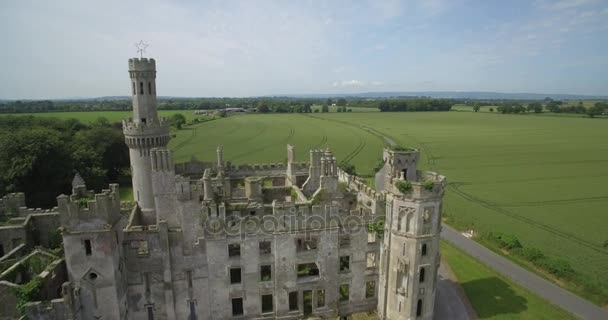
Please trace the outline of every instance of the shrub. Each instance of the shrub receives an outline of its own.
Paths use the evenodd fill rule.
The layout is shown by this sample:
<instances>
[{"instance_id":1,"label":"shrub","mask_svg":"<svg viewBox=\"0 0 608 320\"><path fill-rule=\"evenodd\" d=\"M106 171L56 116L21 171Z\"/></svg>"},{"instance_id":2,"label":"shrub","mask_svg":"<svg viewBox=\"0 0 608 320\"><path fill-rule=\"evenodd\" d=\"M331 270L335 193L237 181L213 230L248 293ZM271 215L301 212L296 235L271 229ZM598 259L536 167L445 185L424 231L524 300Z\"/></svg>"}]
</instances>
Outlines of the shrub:
<instances>
[{"instance_id":1,"label":"shrub","mask_svg":"<svg viewBox=\"0 0 608 320\"><path fill-rule=\"evenodd\" d=\"M574 269L571 266L567 261L561 259L545 257L546 258L536 261L535 265L560 278L569 279L573 277L575 273Z\"/></svg>"},{"instance_id":2,"label":"shrub","mask_svg":"<svg viewBox=\"0 0 608 320\"><path fill-rule=\"evenodd\" d=\"M356 175L356 169L354 165L352 164L342 162L339 166L340 169L350 175Z\"/></svg>"},{"instance_id":3,"label":"shrub","mask_svg":"<svg viewBox=\"0 0 608 320\"><path fill-rule=\"evenodd\" d=\"M485 237L487 238L496 244L502 249L511 250L519 248L523 248L522 244L519 241L515 236L511 235L507 235L500 233L490 233Z\"/></svg>"},{"instance_id":4,"label":"shrub","mask_svg":"<svg viewBox=\"0 0 608 320\"><path fill-rule=\"evenodd\" d=\"M525 248L515 250L515 253L520 256L534 263L535 262L539 261L545 258L545 256L540 250L536 248L532 248L524 247Z\"/></svg>"},{"instance_id":5,"label":"shrub","mask_svg":"<svg viewBox=\"0 0 608 320\"><path fill-rule=\"evenodd\" d=\"M379 172L384 166L385 163L383 159L381 158L379 158L376 162L373 169L375 173Z\"/></svg>"},{"instance_id":6,"label":"shrub","mask_svg":"<svg viewBox=\"0 0 608 320\"><path fill-rule=\"evenodd\" d=\"M25 284L21 285L15 289L15 293L18 299L17 308L20 314L24 315L25 309L25 305L29 302L35 301L39 299L39 294L42 283L41 279L37 276Z\"/></svg>"},{"instance_id":7,"label":"shrub","mask_svg":"<svg viewBox=\"0 0 608 320\"><path fill-rule=\"evenodd\" d=\"M426 180L425 182L424 180L423 186L425 189L430 191L433 190L434 186L434 181L430 180Z\"/></svg>"},{"instance_id":8,"label":"shrub","mask_svg":"<svg viewBox=\"0 0 608 320\"><path fill-rule=\"evenodd\" d=\"M412 187L411 183L408 181L400 181L396 183L396 185L397 189L402 193L406 193L410 191Z\"/></svg>"},{"instance_id":9,"label":"shrub","mask_svg":"<svg viewBox=\"0 0 608 320\"><path fill-rule=\"evenodd\" d=\"M375 233L378 237L382 238L384 233L384 224L385 222L384 217L379 217L375 222L368 224L368 232L373 233Z\"/></svg>"}]
</instances>

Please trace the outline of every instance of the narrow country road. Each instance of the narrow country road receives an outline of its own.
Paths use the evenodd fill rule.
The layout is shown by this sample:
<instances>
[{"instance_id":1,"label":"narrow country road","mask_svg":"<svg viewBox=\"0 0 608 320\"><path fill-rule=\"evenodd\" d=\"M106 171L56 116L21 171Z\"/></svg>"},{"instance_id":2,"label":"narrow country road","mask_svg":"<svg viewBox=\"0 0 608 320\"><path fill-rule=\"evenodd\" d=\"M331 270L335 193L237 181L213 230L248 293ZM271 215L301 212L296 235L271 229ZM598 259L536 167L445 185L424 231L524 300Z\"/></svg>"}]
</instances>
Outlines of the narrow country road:
<instances>
[{"instance_id":1,"label":"narrow country road","mask_svg":"<svg viewBox=\"0 0 608 320\"><path fill-rule=\"evenodd\" d=\"M568 311L574 315L582 319L596 320L604 320L608 319L608 311L603 309L580 297L568 291L517 265L470 239L464 236L456 230L446 225L443 225L441 235L443 239L453 244L459 248L487 265L506 277L552 303Z\"/></svg>"}]
</instances>

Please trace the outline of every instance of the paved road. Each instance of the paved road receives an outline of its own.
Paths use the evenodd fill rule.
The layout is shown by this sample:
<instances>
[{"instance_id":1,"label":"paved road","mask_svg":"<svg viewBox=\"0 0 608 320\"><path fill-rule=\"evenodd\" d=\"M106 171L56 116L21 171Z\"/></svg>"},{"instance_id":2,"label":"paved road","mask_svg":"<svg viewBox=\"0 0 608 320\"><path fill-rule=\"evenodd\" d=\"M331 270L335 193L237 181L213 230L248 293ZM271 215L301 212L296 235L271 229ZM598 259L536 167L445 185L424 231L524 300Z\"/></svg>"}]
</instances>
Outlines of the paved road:
<instances>
[{"instance_id":1,"label":"paved road","mask_svg":"<svg viewBox=\"0 0 608 320\"><path fill-rule=\"evenodd\" d=\"M492 268L506 277L514 281L523 287L533 292L552 303L568 311L574 315L582 319L597 320L608 320L608 311L601 308L578 296L565 290L535 274L513 263L472 240L465 237L460 233L447 225L443 225L441 235L443 239L448 241Z\"/></svg>"},{"instance_id":2,"label":"paved road","mask_svg":"<svg viewBox=\"0 0 608 320\"><path fill-rule=\"evenodd\" d=\"M464 292L454 275L449 268L444 260L442 261L439 270L436 299L435 301L434 320L465 320L476 319L477 317Z\"/></svg>"}]
</instances>

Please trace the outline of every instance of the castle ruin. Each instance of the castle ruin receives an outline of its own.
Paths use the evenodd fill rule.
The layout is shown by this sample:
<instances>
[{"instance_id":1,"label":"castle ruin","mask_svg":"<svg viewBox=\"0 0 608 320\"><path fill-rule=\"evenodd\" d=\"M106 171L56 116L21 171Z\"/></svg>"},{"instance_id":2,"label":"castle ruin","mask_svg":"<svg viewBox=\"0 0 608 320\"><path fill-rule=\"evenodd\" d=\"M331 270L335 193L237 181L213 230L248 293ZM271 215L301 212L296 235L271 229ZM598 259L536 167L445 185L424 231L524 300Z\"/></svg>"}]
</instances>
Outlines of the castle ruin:
<instances>
[{"instance_id":1,"label":"castle ruin","mask_svg":"<svg viewBox=\"0 0 608 320\"><path fill-rule=\"evenodd\" d=\"M44 231L60 227L63 244L61 251L43 252L67 276L43 282L51 288L46 301L27 303L24 308L27 319L170 319L322 319L349 318L355 313L376 311L380 319L433 319L435 292L439 262L439 237L445 178L436 173L418 171L419 151L414 149L386 148L383 152L384 167L378 173L376 189L369 187L363 179L339 170L337 159L329 149L311 150L308 162L296 162L295 146L287 145L287 163L236 166L224 160L221 145L218 149L215 163L190 162L175 165L169 149L169 124L159 117L156 108L156 67L154 59L134 58L128 60L133 104L133 118L123 122L125 141L130 151L134 203L129 207L121 206L118 185L114 184L97 195L87 190L82 179L75 179L72 195L59 195L57 208L48 212L30 212L25 208L22 194L5 196L0 203L0 215L14 211L20 218L18 226L0 226L2 260L21 261L28 256L15 254L24 247L45 246L52 241L48 231L42 232L44 239L36 241L27 240L28 225L44 220ZM2 273L0 277L0 295L6 285Z\"/></svg>"}]
</instances>

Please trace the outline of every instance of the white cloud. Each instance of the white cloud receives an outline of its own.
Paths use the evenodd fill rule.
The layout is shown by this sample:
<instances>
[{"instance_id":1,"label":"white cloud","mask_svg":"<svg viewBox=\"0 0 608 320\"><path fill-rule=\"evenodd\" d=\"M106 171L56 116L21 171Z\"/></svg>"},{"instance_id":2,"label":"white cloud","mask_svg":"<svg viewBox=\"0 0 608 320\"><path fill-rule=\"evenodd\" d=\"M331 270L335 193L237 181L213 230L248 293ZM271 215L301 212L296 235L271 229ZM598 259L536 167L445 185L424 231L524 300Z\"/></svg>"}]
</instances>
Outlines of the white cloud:
<instances>
[{"instance_id":1,"label":"white cloud","mask_svg":"<svg viewBox=\"0 0 608 320\"><path fill-rule=\"evenodd\" d=\"M340 81L336 81L332 83L333 87L350 88L375 87L384 85L382 82L378 81L371 81L349 80L342 80Z\"/></svg>"}]
</instances>

